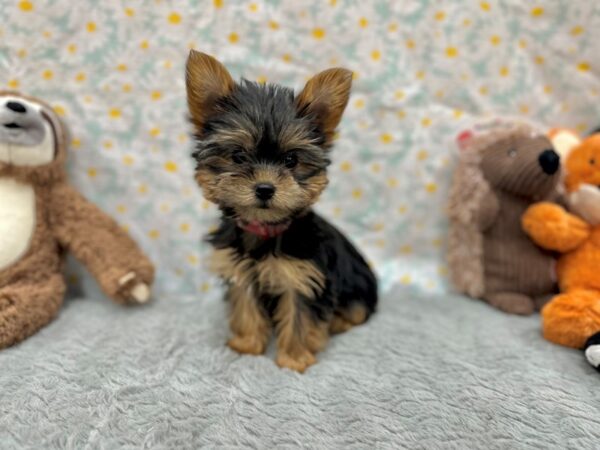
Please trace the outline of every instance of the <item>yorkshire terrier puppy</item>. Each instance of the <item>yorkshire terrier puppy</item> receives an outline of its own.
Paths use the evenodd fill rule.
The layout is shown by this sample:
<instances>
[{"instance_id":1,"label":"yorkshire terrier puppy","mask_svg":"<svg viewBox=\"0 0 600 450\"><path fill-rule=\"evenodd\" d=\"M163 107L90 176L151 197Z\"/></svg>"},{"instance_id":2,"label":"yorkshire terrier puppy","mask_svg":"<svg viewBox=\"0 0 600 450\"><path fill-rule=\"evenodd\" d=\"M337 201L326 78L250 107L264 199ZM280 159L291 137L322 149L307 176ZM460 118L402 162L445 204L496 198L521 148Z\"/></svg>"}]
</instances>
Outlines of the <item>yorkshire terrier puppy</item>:
<instances>
[{"instance_id":1,"label":"yorkshire terrier puppy","mask_svg":"<svg viewBox=\"0 0 600 450\"><path fill-rule=\"evenodd\" d=\"M277 339L277 365L301 372L316 362L315 354L323 348L330 334L345 331L366 321L375 309L377 301L376 278L361 255L340 232L310 209L328 183L326 169L330 163L329 152L335 131L349 98L352 76L350 71L339 68L326 70L311 78L297 96L290 88L243 81L236 83L222 64L212 57L192 50L186 66L187 98L191 121L195 129L196 149L193 155L197 162L195 178L207 199L217 204L222 212L220 227L207 238L215 249L211 268L225 280L230 309L229 320L232 336L227 345L238 352L255 355L264 353L273 328Z\"/></svg>"}]
</instances>

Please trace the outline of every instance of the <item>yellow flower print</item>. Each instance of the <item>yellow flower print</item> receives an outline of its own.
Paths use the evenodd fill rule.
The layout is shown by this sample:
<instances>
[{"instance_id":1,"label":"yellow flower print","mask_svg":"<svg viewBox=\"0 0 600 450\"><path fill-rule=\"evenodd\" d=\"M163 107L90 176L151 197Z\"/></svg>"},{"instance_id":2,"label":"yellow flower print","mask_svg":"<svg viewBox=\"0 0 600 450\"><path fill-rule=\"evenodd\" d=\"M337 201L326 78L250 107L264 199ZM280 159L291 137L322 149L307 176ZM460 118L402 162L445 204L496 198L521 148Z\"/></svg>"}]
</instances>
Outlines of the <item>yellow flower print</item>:
<instances>
[{"instance_id":1,"label":"yellow flower print","mask_svg":"<svg viewBox=\"0 0 600 450\"><path fill-rule=\"evenodd\" d=\"M458 56L459 52L457 48L452 46L448 47L447 46L445 53L446 51L446 56L449 58L454 58Z\"/></svg>"},{"instance_id":2,"label":"yellow flower print","mask_svg":"<svg viewBox=\"0 0 600 450\"><path fill-rule=\"evenodd\" d=\"M502 40L500 36L498 35L494 35L490 37L490 43L495 46L498 46L501 42Z\"/></svg>"},{"instance_id":3,"label":"yellow flower print","mask_svg":"<svg viewBox=\"0 0 600 450\"><path fill-rule=\"evenodd\" d=\"M410 254L414 251L413 250L412 246L407 244L400 247L400 253L403 254Z\"/></svg>"},{"instance_id":4,"label":"yellow flower print","mask_svg":"<svg viewBox=\"0 0 600 450\"><path fill-rule=\"evenodd\" d=\"M176 12L171 12L168 16L167 18L168 22L172 25L177 25L181 23L182 18L180 14Z\"/></svg>"},{"instance_id":5,"label":"yellow flower print","mask_svg":"<svg viewBox=\"0 0 600 450\"><path fill-rule=\"evenodd\" d=\"M389 133L384 133L380 135L380 141L384 144L390 144L392 141L393 143L393 136Z\"/></svg>"},{"instance_id":6,"label":"yellow flower print","mask_svg":"<svg viewBox=\"0 0 600 450\"><path fill-rule=\"evenodd\" d=\"M172 172L171 173L177 172L178 168L177 164L175 162L171 161L167 161L164 165L164 169L168 172Z\"/></svg>"},{"instance_id":7,"label":"yellow flower print","mask_svg":"<svg viewBox=\"0 0 600 450\"><path fill-rule=\"evenodd\" d=\"M20 1L18 4L19 9L24 12L30 12L34 9L34 5L32 2L24 0L25 1Z\"/></svg>"},{"instance_id":8,"label":"yellow flower print","mask_svg":"<svg viewBox=\"0 0 600 450\"><path fill-rule=\"evenodd\" d=\"M582 26L578 25L576 26L575 26L570 30L570 34L573 36L578 36L584 32L584 30Z\"/></svg>"},{"instance_id":9,"label":"yellow flower print","mask_svg":"<svg viewBox=\"0 0 600 450\"><path fill-rule=\"evenodd\" d=\"M349 161L345 161L340 165L340 169L344 172L350 172L352 169L352 165Z\"/></svg>"},{"instance_id":10,"label":"yellow flower print","mask_svg":"<svg viewBox=\"0 0 600 450\"><path fill-rule=\"evenodd\" d=\"M326 33L325 29L318 27L317 27L313 29L311 34L314 39L321 40L325 38Z\"/></svg>"},{"instance_id":11,"label":"yellow flower print","mask_svg":"<svg viewBox=\"0 0 600 450\"><path fill-rule=\"evenodd\" d=\"M586 61L581 61L583 62L578 63L577 68L579 71L586 72L590 70L590 63Z\"/></svg>"},{"instance_id":12,"label":"yellow flower print","mask_svg":"<svg viewBox=\"0 0 600 450\"><path fill-rule=\"evenodd\" d=\"M544 10L543 8L538 6L531 9L531 15L534 17L539 17L543 15L544 14Z\"/></svg>"},{"instance_id":13,"label":"yellow flower print","mask_svg":"<svg viewBox=\"0 0 600 450\"><path fill-rule=\"evenodd\" d=\"M425 189L426 187L426 191L431 194L436 192L438 188L436 183L431 182L427 184L426 183Z\"/></svg>"},{"instance_id":14,"label":"yellow flower print","mask_svg":"<svg viewBox=\"0 0 600 450\"><path fill-rule=\"evenodd\" d=\"M118 108L110 108L108 112L108 116L112 119L117 119L121 117L121 110Z\"/></svg>"}]
</instances>

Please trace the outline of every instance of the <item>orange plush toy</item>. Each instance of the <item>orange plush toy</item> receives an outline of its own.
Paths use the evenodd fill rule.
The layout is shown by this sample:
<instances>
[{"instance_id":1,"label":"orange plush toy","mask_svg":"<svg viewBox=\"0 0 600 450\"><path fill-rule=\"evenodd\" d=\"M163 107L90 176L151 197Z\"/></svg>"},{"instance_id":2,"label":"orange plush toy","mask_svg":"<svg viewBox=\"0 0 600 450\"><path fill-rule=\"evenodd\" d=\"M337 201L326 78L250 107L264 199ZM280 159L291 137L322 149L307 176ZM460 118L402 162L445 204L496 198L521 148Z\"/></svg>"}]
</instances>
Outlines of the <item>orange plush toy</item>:
<instances>
[{"instance_id":1,"label":"orange plush toy","mask_svg":"<svg viewBox=\"0 0 600 450\"><path fill-rule=\"evenodd\" d=\"M557 273L561 294L553 298L542 310L543 332L545 338L555 343L571 347L584 349L586 357L595 368L600 368L600 269L600 134L595 134L577 143L568 151L565 164L565 185L569 212L556 204L544 202L533 205L523 215L523 227L527 234L541 247L561 253L557 266Z\"/></svg>"}]
</instances>

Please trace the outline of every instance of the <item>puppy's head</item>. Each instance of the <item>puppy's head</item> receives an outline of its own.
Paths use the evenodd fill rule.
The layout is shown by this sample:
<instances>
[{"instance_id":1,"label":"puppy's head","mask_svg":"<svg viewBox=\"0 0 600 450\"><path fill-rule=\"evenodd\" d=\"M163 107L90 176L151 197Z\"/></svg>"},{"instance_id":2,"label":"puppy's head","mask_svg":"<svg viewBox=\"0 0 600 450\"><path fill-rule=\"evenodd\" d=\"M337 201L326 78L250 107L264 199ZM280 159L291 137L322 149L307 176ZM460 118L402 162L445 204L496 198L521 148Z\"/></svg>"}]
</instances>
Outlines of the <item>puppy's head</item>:
<instances>
[{"instance_id":1,"label":"puppy's head","mask_svg":"<svg viewBox=\"0 0 600 450\"><path fill-rule=\"evenodd\" d=\"M290 89L275 85L266 85L244 81L236 84L223 65L209 55L192 51L187 61L186 76L188 105L191 119L196 131L197 151L193 154L197 162L196 179L203 190L205 197L241 220L251 222L276 223L288 220L314 203L327 184L326 168L330 162L328 155L334 133L347 103L350 91L352 75L350 71L338 68L326 70L309 80L301 92L296 96Z\"/></svg>"}]
</instances>

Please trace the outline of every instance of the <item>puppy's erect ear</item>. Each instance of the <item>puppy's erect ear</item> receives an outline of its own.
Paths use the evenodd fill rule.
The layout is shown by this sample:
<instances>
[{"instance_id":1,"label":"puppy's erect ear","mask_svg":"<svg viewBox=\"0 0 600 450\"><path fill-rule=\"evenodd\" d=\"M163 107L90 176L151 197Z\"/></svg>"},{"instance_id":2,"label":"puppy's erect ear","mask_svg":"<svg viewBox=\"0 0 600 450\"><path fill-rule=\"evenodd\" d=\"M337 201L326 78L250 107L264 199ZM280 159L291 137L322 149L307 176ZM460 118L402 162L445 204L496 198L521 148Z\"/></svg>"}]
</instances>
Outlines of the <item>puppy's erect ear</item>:
<instances>
[{"instance_id":1,"label":"puppy's erect ear","mask_svg":"<svg viewBox=\"0 0 600 450\"><path fill-rule=\"evenodd\" d=\"M214 58L202 52L191 50L186 65L186 81L188 106L192 122L196 127L198 132L200 132L206 120L214 111L215 105L218 99L228 95L234 88L235 84L231 76L224 66Z\"/></svg>"},{"instance_id":2,"label":"puppy's erect ear","mask_svg":"<svg viewBox=\"0 0 600 450\"><path fill-rule=\"evenodd\" d=\"M332 139L335 130L341 119L344 110L348 102L352 80L352 72L346 69L340 68L332 68L319 73L309 80L296 99L296 103L298 110L302 115L309 114L315 117L317 124L324 133L328 142Z\"/></svg>"}]
</instances>

